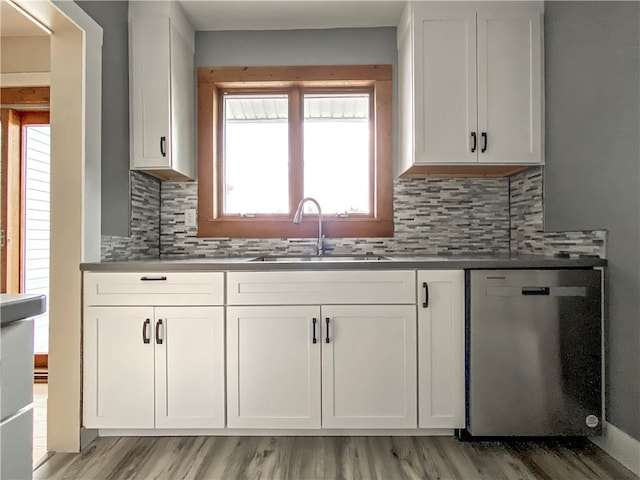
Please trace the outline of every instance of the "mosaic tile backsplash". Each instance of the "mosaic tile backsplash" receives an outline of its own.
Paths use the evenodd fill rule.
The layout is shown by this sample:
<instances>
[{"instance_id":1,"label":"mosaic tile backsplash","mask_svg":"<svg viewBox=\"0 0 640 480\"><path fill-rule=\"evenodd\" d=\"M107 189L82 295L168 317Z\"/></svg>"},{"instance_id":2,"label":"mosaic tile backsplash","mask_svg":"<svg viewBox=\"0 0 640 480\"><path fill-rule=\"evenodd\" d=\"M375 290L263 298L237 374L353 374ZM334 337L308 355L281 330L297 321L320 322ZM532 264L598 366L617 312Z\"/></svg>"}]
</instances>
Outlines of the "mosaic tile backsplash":
<instances>
[{"instance_id":1,"label":"mosaic tile backsplash","mask_svg":"<svg viewBox=\"0 0 640 480\"><path fill-rule=\"evenodd\" d=\"M397 179L394 183L394 212L395 232L392 238L326 239L327 254L434 255L479 255L515 253L552 255L557 254L606 256L606 231L594 231L547 233L542 232L542 166L526 170L510 178L488 179ZM184 226L184 210L197 208L197 183L161 182L141 172L131 172L132 192L131 237L102 236L102 261L117 261L181 256L190 257L219 257L277 255L301 255L314 253L314 239L238 239L222 238L210 239L196 238L196 228Z\"/></svg>"},{"instance_id":2,"label":"mosaic tile backsplash","mask_svg":"<svg viewBox=\"0 0 640 480\"><path fill-rule=\"evenodd\" d=\"M158 258L160 254L159 246L160 226L159 222L160 188L160 182L155 178L136 171L130 171L131 202L130 237L124 237L102 235L101 254L102 261L120 261Z\"/></svg>"},{"instance_id":3,"label":"mosaic tile backsplash","mask_svg":"<svg viewBox=\"0 0 640 480\"><path fill-rule=\"evenodd\" d=\"M552 232L544 233L543 228L543 174L542 167L535 167L510 177L511 243L511 252L522 254L553 255L559 254L572 256L587 255L596 255L606 258L606 230L590 231Z\"/></svg>"},{"instance_id":4,"label":"mosaic tile backsplash","mask_svg":"<svg viewBox=\"0 0 640 480\"><path fill-rule=\"evenodd\" d=\"M394 254L398 255L475 254L505 253L509 251L509 206L508 179L397 179L394 184L394 212L395 234L390 238L362 238L326 239L327 254ZM312 254L314 250L314 239L231 239L227 238L205 239L196 237L196 229L184 227L184 209L197 207L197 183L162 183L160 249L162 256L220 256L287 255Z\"/></svg>"}]
</instances>

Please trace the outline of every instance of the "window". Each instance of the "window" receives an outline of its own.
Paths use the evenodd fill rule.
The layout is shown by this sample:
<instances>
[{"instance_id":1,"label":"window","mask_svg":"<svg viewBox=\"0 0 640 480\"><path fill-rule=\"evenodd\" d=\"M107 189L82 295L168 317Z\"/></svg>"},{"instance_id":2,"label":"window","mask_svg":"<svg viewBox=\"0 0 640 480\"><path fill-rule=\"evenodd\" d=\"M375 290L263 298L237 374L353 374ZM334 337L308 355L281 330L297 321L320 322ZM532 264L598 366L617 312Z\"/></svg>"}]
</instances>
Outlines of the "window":
<instances>
[{"instance_id":1,"label":"window","mask_svg":"<svg viewBox=\"0 0 640 480\"><path fill-rule=\"evenodd\" d=\"M391 66L361 66L200 68L198 74L199 134L198 235L206 237L312 237L318 234L314 206L307 203L305 220L302 225L293 225L292 220L298 204L303 197L313 197L321 204L324 218L324 231L328 237L375 237L393 236L391 113Z\"/></svg>"}]
</instances>

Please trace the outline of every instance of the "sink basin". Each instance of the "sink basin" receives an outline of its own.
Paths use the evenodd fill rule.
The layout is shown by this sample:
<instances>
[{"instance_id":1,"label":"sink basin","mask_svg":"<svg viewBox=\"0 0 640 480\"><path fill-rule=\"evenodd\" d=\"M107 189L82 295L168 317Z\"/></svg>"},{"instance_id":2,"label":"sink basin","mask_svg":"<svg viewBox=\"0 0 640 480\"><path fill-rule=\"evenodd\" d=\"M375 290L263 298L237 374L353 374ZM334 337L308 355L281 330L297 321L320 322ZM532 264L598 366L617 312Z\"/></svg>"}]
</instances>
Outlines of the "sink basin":
<instances>
[{"instance_id":1,"label":"sink basin","mask_svg":"<svg viewBox=\"0 0 640 480\"><path fill-rule=\"evenodd\" d=\"M292 263L297 262L352 262L375 261L383 261L390 260L390 258L384 256L368 255L354 255L352 256L268 256L258 257L248 260L252 262L290 262Z\"/></svg>"}]
</instances>

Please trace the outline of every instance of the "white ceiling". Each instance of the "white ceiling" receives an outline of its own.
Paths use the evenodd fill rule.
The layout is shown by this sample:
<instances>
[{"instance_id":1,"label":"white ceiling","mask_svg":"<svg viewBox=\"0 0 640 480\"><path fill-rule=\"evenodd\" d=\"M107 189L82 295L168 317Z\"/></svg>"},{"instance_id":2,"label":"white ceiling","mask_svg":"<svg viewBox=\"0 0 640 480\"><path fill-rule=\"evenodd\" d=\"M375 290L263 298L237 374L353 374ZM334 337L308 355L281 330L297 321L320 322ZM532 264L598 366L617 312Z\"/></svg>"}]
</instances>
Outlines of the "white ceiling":
<instances>
[{"instance_id":1,"label":"white ceiling","mask_svg":"<svg viewBox=\"0 0 640 480\"><path fill-rule=\"evenodd\" d=\"M196 31L223 30L269 30L314 29L362 27L396 26L404 5L404 1L362 0L292 0L278 1L264 0L260 1L248 0L225 1L221 0L206 1L202 0L178 0Z\"/></svg>"},{"instance_id":2,"label":"white ceiling","mask_svg":"<svg viewBox=\"0 0 640 480\"><path fill-rule=\"evenodd\" d=\"M0 0L0 36L3 37L28 36L46 36L49 35L9 4L2 0Z\"/></svg>"}]
</instances>

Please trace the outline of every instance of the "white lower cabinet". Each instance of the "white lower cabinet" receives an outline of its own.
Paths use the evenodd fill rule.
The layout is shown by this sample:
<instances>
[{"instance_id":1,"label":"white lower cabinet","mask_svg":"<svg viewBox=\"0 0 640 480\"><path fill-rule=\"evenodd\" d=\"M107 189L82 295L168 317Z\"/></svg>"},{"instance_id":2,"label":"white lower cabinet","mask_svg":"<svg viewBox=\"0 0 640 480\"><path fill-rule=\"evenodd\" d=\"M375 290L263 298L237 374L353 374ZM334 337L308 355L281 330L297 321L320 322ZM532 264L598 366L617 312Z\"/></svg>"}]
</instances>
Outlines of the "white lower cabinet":
<instances>
[{"instance_id":1,"label":"white lower cabinet","mask_svg":"<svg viewBox=\"0 0 640 480\"><path fill-rule=\"evenodd\" d=\"M158 321L163 321L158 330L162 343L155 344L155 428L213 428L224 427L225 419L224 376L224 313L222 307L155 307L156 329L158 329Z\"/></svg>"},{"instance_id":2,"label":"white lower cabinet","mask_svg":"<svg viewBox=\"0 0 640 480\"><path fill-rule=\"evenodd\" d=\"M350 429L452 429L465 427L464 352L464 271L346 271L127 273L84 272L83 388L83 426L93 429L219 429L224 428L277 430Z\"/></svg>"},{"instance_id":3,"label":"white lower cabinet","mask_svg":"<svg viewBox=\"0 0 640 480\"><path fill-rule=\"evenodd\" d=\"M227 374L228 426L243 428L416 428L416 313L413 305L359 305L355 306L248 306L227 308Z\"/></svg>"},{"instance_id":4,"label":"white lower cabinet","mask_svg":"<svg viewBox=\"0 0 640 480\"><path fill-rule=\"evenodd\" d=\"M84 329L84 427L92 428L224 428L224 307L143 307L107 306L85 308Z\"/></svg>"},{"instance_id":5,"label":"white lower cabinet","mask_svg":"<svg viewBox=\"0 0 640 480\"><path fill-rule=\"evenodd\" d=\"M418 368L419 428L465 428L465 375L464 298L464 271L453 271L436 270L432 271L418 271Z\"/></svg>"},{"instance_id":6,"label":"white lower cabinet","mask_svg":"<svg viewBox=\"0 0 640 480\"><path fill-rule=\"evenodd\" d=\"M360 306L322 306L323 329L322 344L322 425L326 428L417 428L416 403L417 388L416 375L416 311L413 305L364 305Z\"/></svg>"},{"instance_id":7,"label":"white lower cabinet","mask_svg":"<svg viewBox=\"0 0 640 480\"><path fill-rule=\"evenodd\" d=\"M320 428L320 343L313 343L313 320L316 320L316 334L319 335L320 308L303 306L227 307L227 381L228 427L233 428Z\"/></svg>"}]
</instances>

